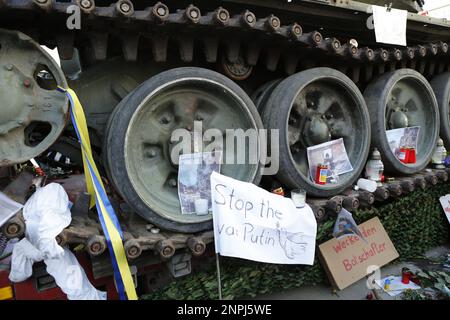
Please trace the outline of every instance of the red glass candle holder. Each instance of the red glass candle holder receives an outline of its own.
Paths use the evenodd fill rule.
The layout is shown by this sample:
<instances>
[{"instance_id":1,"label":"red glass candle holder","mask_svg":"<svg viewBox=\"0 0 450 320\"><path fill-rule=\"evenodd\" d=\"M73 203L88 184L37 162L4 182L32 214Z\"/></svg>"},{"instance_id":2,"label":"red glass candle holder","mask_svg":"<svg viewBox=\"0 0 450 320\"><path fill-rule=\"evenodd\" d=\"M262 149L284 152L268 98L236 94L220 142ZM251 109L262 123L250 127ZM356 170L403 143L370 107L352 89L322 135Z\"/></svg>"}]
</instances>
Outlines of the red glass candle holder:
<instances>
[{"instance_id":1,"label":"red glass candle holder","mask_svg":"<svg viewBox=\"0 0 450 320\"><path fill-rule=\"evenodd\" d=\"M409 149L408 159L408 163L412 163L412 164L416 163L416 150L414 148L410 148L412 149Z\"/></svg>"},{"instance_id":2,"label":"red glass candle holder","mask_svg":"<svg viewBox=\"0 0 450 320\"><path fill-rule=\"evenodd\" d=\"M319 164L317 167L316 171L315 182L320 185L325 185L327 181L328 171L328 166Z\"/></svg>"},{"instance_id":3,"label":"red glass candle holder","mask_svg":"<svg viewBox=\"0 0 450 320\"><path fill-rule=\"evenodd\" d=\"M409 271L403 271L402 274L402 283L407 284L409 284L411 277L411 272Z\"/></svg>"},{"instance_id":4,"label":"red glass candle holder","mask_svg":"<svg viewBox=\"0 0 450 320\"><path fill-rule=\"evenodd\" d=\"M400 147L398 158L402 163L408 163L409 159L409 150L406 148L402 147L401 149Z\"/></svg>"}]
</instances>

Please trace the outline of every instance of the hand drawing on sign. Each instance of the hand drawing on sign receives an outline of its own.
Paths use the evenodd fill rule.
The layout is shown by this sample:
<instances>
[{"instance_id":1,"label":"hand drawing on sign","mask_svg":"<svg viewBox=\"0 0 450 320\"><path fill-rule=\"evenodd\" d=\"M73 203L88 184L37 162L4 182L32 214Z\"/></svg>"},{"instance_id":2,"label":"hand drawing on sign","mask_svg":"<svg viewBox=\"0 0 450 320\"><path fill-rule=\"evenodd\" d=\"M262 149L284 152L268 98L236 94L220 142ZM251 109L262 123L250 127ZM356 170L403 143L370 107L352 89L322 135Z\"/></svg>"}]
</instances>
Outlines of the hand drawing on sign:
<instances>
[{"instance_id":1,"label":"hand drawing on sign","mask_svg":"<svg viewBox=\"0 0 450 320\"><path fill-rule=\"evenodd\" d=\"M306 252L307 243L303 241L304 234L303 232L293 233L289 232L284 228L280 227L278 221L276 227L280 245L283 249L287 258L292 259L296 258L294 256L300 255Z\"/></svg>"}]
</instances>

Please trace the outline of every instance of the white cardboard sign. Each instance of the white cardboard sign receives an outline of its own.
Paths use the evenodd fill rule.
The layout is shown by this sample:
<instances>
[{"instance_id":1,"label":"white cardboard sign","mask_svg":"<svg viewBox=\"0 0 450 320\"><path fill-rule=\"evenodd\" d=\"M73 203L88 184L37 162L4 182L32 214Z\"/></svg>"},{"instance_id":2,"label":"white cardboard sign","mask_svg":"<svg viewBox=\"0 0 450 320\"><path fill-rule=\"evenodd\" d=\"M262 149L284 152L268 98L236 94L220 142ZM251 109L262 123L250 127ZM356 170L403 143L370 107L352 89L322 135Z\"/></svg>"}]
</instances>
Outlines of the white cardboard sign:
<instances>
[{"instance_id":1,"label":"white cardboard sign","mask_svg":"<svg viewBox=\"0 0 450 320\"><path fill-rule=\"evenodd\" d=\"M252 184L239 181L222 175L214 171L211 175L211 190L214 228L216 252L224 256L228 256L269 263L288 264L301 264L312 265L314 260L317 223L311 208L307 205L303 208L297 209L290 198L286 198L269 192Z\"/></svg>"},{"instance_id":2,"label":"white cardboard sign","mask_svg":"<svg viewBox=\"0 0 450 320\"><path fill-rule=\"evenodd\" d=\"M407 15L408 14L406 10L391 9L389 10L385 7L377 6L373 5L372 7L374 22L376 41L382 43L405 46L407 45L406 39Z\"/></svg>"}]
</instances>

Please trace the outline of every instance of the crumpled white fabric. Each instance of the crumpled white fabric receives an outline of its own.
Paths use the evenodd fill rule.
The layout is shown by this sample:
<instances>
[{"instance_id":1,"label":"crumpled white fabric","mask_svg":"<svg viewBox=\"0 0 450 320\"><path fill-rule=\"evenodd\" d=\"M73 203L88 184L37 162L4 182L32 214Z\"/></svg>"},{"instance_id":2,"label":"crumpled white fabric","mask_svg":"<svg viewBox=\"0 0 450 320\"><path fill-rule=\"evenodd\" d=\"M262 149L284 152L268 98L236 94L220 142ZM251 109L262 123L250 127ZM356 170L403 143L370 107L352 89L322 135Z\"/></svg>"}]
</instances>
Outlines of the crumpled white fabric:
<instances>
[{"instance_id":1,"label":"crumpled white fabric","mask_svg":"<svg viewBox=\"0 0 450 320\"><path fill-rule=\"evenodd\" d=\"M69 209L69 202L67 193L60 184L52 183L44 187L39 188L27 202L22 210L26 225L26 237L37 249L44 253L45 258L55 258L64 254L64 249L56 243L56 237L61 231L70 225L71 219L71 213Z\"/></svg>"},{"instance_id":2,"label":"crumpled white fabric","mask_svg":"<svg viewBox=\"0 0 450 320\"><path fill-rule=\"evenodd\" d=\"M25 238L14 246L12 257L11 269L9 279L14 282L24 281L32 275L32 263L43 260L47 267L47 272L54 278L56 283L67 296L69 300L106 300L106 293L95 289L89 281L84 271L71 251L58 245L55 238L64 229L71 224L71 214L69 208L69 202L67 194L61 185L52 183L44 187L38 189L32 197L28 200L23 209L23 214L26 226Z\"/></svg>"},{"instance_id":3,"label":"crumpled white fabric","mask_svg":"<svg viewBox=\"0 0 450 320\"><path fill-rule=\"evenodd\" d=\"M29 278L32 274L32 265L36 262L42 261L44 259L44 255L37 249L25 238L20 241L14 245L11 262L11 268L9 278L13 282L20 282L24 281Z\"/></svg>"},{"instance_id":4,"label":"crumpled white fabric","mask_svg":"<svg viewBox=\"0 0 450 320\"><path fill-rule=\"evenodd\" d=\"M63 255L53 259L48 259L44 260L47 267L46 269L48 273L54 277L56 283L67 296L69 300L106 300L107 296L106 293L95 289L89 281L83 269L79 264L74 254L69 249L65 248L64 249Z\"/></svg>"}]
</instances>

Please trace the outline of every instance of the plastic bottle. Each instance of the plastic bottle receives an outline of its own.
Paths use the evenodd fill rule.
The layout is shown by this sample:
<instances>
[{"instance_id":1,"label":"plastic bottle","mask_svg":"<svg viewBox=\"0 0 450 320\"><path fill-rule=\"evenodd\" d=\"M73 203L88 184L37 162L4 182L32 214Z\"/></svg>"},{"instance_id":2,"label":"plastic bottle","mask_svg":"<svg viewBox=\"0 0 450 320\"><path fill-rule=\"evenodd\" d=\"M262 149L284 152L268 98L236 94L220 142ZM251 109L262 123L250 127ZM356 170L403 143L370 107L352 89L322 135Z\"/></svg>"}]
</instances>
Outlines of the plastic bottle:
<instances>
[{"instance_id":1,"label":"plastic bottle","mask_svg":"<svg viewBox=\"0 0 450 320\"><path fill-rule=\"evenodd\" d=\"M359 189L365 190L371 192L375 192L377 188L377 183L374 181L366 179L360 178L357 182L357 187L358 185Z\"/></svg>"}]
</instances>

